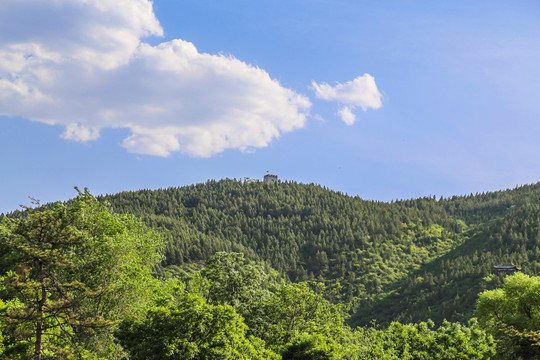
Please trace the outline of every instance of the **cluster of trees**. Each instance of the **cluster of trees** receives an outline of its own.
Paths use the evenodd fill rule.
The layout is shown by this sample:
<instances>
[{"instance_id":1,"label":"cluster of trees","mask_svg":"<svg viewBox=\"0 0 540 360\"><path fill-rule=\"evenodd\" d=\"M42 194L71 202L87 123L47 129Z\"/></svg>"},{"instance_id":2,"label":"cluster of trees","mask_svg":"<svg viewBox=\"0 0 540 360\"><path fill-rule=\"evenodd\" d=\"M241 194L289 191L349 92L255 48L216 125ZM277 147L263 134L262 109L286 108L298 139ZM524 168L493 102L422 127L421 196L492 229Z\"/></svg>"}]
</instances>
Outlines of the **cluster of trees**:
<instances>
[{"instance_id":1,"label":"cluster of trees","mask_svg":"<svg viewBox=\"0 0 540 360\"><path fill-rule=\"evenodd\" d=\"M0 358L8 359L276 359L487 359L496 356L507 359L525 359L540 356L540 279L521 274L506 278L502 289L481 292L477 310L479 322L472 318L466 325L444 321L437 326L431 321L407 324L393 320L387 327L351 327L345 323L348 316L345 305L328 300L341 297L339 287L330 288L317 281L291 281L264 263L252 261L241 252L218 252L209 257L203 264L183 273L181 277L154 275L171 275L162 269L157 274L164 247L159 235L131 215L116 215L85 190L71 202L0 218Z\"/></svg>"},{"instance_id":2,"label":"cluster of trees","mask_svg":"<svg viewBox=\"0 0 540 360\"><path fill-rule=\"evenodd\" d=\"M319 283L292 283L271 281L261 266L246 262L242 254L220 252L210 258L203 269L193 275L191 279L180 285L174 283L175 289L166 297L158 299L143 317L132 317L121 322L115 335L133 360L156 359L343 359L487 359L495 353L495 345L492 337L479 327L475 320L471 320L467 326L445 322L435 330L433 322L405 325L394 321L387 329L363 328L353 329L345 324L343 308L324 299L325 286Z\"/></svg>"},{"instance_id":3,"label":"cluster of trees","mask_svg":"<svg viewBox=\"0 0 540 360\"><path fill-rule=\"evenodd\" d=\"M48 209L35 210L29 209L18 218L2 217L0 224L0 359L119 359L123 351L112 339L112 332L117 324L127 316L139 314L152 299L159 286L152 274L152 268L159 263L162 244L160 237L131 215L114 215L85 190L69 206L58 204Z\"/></svg>"},{"instance_id":4,"label":"cluster of trees","mask_svg":"<svg viewBox=\"0 0 540 360\"><path fill-rule=\"evenodd\" d=\"M505 216L498 217L484 225L469 238L453 250L412 272L401 282L389 288L383 297L366 304L367 313L382 314L381 318L409 322L428 317L439 323L445 318L454 321L463 321L473 315L478 292L501 287L504 279L504 275L492 276L492 266L506 262L512 262L522 267L524 272L530 275L540 275L540 233L539 229L540 217L540 197L536 193L529 200L537 203L527 203L513 205ZM426 308L431 308L430 313L426 316ZM362 314L357 314L364 317L363 322L369 318Z\"/></svg>"},{"instance_id":5,"label":"cluster of trees","mask_svg":"<svg viewBox=\"0 0 540 360\"><path fill-rule=\"evenodd\" d=\"M512 276L506 277L502 288L482 292L479 297L477 305L476 312L481 322L482 327L495 337L498 341L497 352L499 359L535 359L540 358L540 277L530 277L521 273L517 273Z\"/></svg>"},{"instance_id":6,"label":"cluster of trees","mask_svg":"<svg viewBox=\"0 0 540 360\"><path fill-rule=\"evenodd\" d=\"M125 192L104 197L117 213L133 213L149 226L162 232L165 240L164 258L157 272L161 275L171 274L182 277L200 269L208 258L219 251L244 253L247 259L265 264L267 272L271 267L293 282L310 281L322 282L329 288L339 285L340 291L328 296L332 301L351 304L351 316L347 321L351 326L368 325L373 319L388 325L391 321L418 322L430 318L438 325L444 320L466 322L473 314L477 293L502 286L502 277L495 277L489 281L482 280L491 272L491 266L505 262L520 264L529 275L540 275L540 235L538 227L540 195L540 184L525 186L510 190L449 198L428 197L388 203L364 200L318 186L286 182L271 184L221 179L187 187Z\"/></svg>"}]
</instances>

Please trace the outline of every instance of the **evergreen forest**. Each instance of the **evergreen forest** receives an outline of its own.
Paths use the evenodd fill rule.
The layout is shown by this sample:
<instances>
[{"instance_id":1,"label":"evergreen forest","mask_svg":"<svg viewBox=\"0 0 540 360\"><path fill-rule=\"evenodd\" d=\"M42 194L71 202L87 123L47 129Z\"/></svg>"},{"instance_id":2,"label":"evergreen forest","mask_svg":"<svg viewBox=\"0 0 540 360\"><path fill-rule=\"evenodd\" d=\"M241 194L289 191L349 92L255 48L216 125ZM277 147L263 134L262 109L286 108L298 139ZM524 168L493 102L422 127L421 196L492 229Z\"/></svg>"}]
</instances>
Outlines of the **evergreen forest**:
<instances>
[{"instance_id":1,"label":"evergreen forest","mask_svg":"<svg viewBox=\"0 0 540 360\"><path fill-rule=\"evenodd\" d=\"M502 286L503 276L493 276L492 266L504 263L513 263L523 268L523 273L540 276L540 183L503 191L442 198L428 197L390 202L367 201L313 184L245 182L234 180L211 181L184 187L119 193L101 198L111 203L114 212L132 214L163 234L166 245L164 258L157 272L181 276L200 268L206 259L219 251L243 253L247 259L265 264L292 282L315 281L323 283L328 287L339 287L330 300L350 305L351 317L348 322L353 326L363 326L375 321L384 325L392 321L417 322L432 319L437 325L444 320L465 322L472 317L478 293Z\"/></svg>"},{"instance_id":2,"label":"evergreen forest","mask_svg":"<svg viewBox=\"0 0 540 360\"><path fill-rule=\"evenodd\" d=\"M302 184L291 181L269 183L228 179L175 188L132 191L94 198L86 189L66 203L40 205L0 216L0 359L393 359L540 359L540 183L501 191L446 198L428 197L388 202L368 201L312 184ZM513 262L523 270L513 275L493 272L493 265Z\"/></svg>"}]
</instances>

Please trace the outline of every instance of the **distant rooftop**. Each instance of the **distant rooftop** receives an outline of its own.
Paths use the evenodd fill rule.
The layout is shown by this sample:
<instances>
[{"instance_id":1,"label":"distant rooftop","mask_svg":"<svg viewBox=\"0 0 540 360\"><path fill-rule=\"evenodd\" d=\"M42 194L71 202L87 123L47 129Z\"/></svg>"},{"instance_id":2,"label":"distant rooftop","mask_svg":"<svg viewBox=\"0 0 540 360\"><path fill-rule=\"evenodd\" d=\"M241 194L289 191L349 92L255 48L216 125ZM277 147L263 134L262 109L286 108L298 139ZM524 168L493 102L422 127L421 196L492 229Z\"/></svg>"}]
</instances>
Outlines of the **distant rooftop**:
<instances>
[{"instance_id":1,"label":"distant rooftop","mask_svg":"<svg viewBox=\"0 0 540 360\"><path fill-rule=\"evenodd\" d=\"M504 264L494 265L493 268L495 271L496 272L502 272L511 273L515 272L520 271L523 269L512 263L502 263Z\"/></svg>"}]
</instances>

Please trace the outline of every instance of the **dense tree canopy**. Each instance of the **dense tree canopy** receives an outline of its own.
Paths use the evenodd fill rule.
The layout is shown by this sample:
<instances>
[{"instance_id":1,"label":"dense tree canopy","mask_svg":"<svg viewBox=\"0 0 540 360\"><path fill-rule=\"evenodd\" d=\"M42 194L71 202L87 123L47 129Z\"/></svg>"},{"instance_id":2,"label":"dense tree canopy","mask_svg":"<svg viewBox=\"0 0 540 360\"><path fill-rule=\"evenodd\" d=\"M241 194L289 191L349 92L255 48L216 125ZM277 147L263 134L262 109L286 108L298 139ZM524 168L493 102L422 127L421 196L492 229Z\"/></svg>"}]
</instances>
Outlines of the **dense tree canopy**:
<instances>
[{"instance_id":1,"label":"dense tree canopy","mask_svg":"<svg viewBox=\"0 0 540 360\"><path fill-rule=\"evenodd\" d=\"M246 336L247 327L244 323L243 318L229 305L211 305L199 294L187 291L181 291L175 298L168 302L161 303L149 309L145 316L141 319L129 318L123 321L115 334L120 344L126 349L133 360L149 360L176 359L181 360L198 359L202 360L235 359L278 359L277 355L270 351L265 349L261 340L256 338Z\"/></svg>"},{"instance_id":2,"label":"dense tree canopy","mask_svg":"<svg viewBox=\"0 0 540 360\"><path fill-rule=\"evenodd\" d=\"M498 353L501 358L508 359L525 359L540 358L540 277L530 277L521 273L517 273L511 276L506 277L502 288L481 292L476 309L477 315L483 326L491 332L499 341Z\"/></svg>"},{"instance_id":3,"label":"dense tree canopy","mask_svg":"<svg viewBox=\"0 0 540 360\"><path fill-rule=\"evenodd\" d=\"M116 211L133 213L150 226L163 231L166 241L165 258L158 273L184 276L201 268L204 261L219 251L243 253L246 260L260 262L266 270L270 266L292 281L318 281L330 287L339 284L340 292L330 297L333 302L351 303L352 316L348 321L353 325L368 325L372 319L388 324L392 321L415 322L430 318L440 325L444 319L466 322L473 315L477 294L483 290L496 288L502 284L502 277L497 276L488 282L483 280L491 271L491 266L505 262L520 264L529 275L540 275L540 249L538 221L540 214L540 184L520 187L513 190L437 199L433 197L396 201L390 203L367 201L311 184L307 185L290 182L268 184L256 182L245 183L233 180L221 180L183 187L120 193L106 197Z\"/></svg>"},{"instance_id":4,"label":"dense tree canopy","mask_svg":"<svg viewBox=\"0 0 540 360\"><path fill-rule=\"evenodd\" d=\"M50 208L29 209L23 218L2 218L0 225L0 245L5 251L0 255L3 272L0 276L0 298L5 303L0 308L0 315L3 322L2 331L10 336L3 342L9 346L4 351L10 356L37 359L48 358L79 358L93 353L113 358L117 352L109 339L113 326L124 316L142 311L144 303L148 301L151 289L155 281L151 276L152 268L160 259L161 238L129 215L114 215L85 190L70 205L58 204Z\"/></svg>"},{"instance_id":5,"label":"dense tree canopy","mask_svg":"<svg viewBox=\"0 0 540 360\"><path fill-rule=\"evenodd\" d=\"M11 358L102 359L252 359L488 359L494 354L494 343L483 327L499 341L499 357L521 359L537 356L537 286L535 278L520 275L509 278L502 289L490 291L503 284L504 275L489 275L492 265L513 260L533 276L540 268L535 260L540 253L539 216L540 186L534 185L501 192L443 199L431 197L387 203L365 201L313 185L248 183L226 180L182 188L124 193L97 200L83 191L74 201L16 213L0 219L0 356ZM466 325L442 320L468 320L472 315L478 292L484 291L478 303L479 324L473 319ZM165 256L159 265L161 241L149 225L165 237ZM383 320L378 327L353 327L367 324L374 318ZM111 213L107 201L124 216ZM146 225L135 219L130 212L140 216Z\"/></svg>"},{"instance_id":6,"label":"dense tree canopy","mask_svg":"<svg viewBox=\"0 0 540 360\"><path fill-rule=\"evenodd\" d=\"M434 325L431 321L405 325L394 321L382 334L384 340L385 354L394 356L398 359L436 359L445 360L474 359L479 360L487 358L495 354L494 340L481 329L475 319L471 319L467 327L456 323L451 324L445 320L437 330L431 330Z\"/></svg>"},{"instance_id":7,"label":"dense tree canopy","mask_svg":"<svg viewBox=\"0 0 540 360\"><path fill-rule=\"evenodd\" d=\"M344 324L342 308L323 299L324 286L304 283L264 283L258 281L244 297L234 297L233 305L228 305L230 285L236 283L235 275L253 272L254 264L246 264L240 254L219 253L207 260L207 266L186 283L173 286L168 296L158 299L153 307L147 310L144 316L126 318L120 325L115 334L119 342L127 351L132 359L331 359L369 360L392 359L486 359L495 352L492 338L479 328L476 320L471 320L468 326L445 322L436 330L431 330L433 322L404 325L395 321L388 329L352 329ZM208 288L224 296L210 300ZM216 263L224 272L223 276L215 277ZM174 280L169 280L168 284L174 284Z\"/></svg>"}]
</instances>

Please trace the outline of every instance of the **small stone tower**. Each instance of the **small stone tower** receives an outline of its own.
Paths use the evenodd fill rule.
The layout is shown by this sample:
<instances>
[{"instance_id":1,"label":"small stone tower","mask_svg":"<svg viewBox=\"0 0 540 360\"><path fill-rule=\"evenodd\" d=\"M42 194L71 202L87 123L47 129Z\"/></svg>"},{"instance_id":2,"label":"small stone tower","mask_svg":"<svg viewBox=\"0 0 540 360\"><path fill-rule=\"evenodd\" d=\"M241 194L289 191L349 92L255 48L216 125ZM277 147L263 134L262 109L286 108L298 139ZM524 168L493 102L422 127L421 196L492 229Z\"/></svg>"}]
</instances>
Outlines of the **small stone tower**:
<instances>
[{"instance_id":1,"label":"small stone tower","mask_svg":"<svg viewBox=\"0 0 540 360\"><path fill-rule=\"evenodd\" d=\"M264 177L263 182L266 183L274 183L278 182L278 176L276 175L270 174L266 174Z\"/></svg>"}]
</instances>

